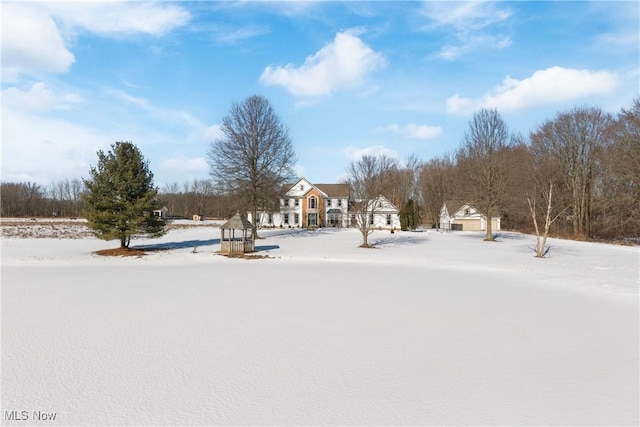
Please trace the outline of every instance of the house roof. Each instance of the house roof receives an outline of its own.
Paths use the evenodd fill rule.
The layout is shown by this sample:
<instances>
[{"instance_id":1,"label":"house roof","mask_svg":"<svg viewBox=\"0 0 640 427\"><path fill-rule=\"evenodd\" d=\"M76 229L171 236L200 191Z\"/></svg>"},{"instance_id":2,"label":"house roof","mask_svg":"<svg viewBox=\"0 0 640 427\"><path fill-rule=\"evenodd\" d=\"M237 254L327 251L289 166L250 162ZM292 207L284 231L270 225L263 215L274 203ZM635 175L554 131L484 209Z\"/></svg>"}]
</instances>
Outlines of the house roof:
<instances>
[{"instance_id":1,"label":"house roof","mask_svg":"<svg viewBox=\"0 0 640 427\"><path fill-rule=\"evenodd\" d=\"M373 211L372 210L376 213L399 213L398 208L392 203L383 195L379 195L371 200L357 200L349 206L350 212L358 212L363 213L365 208L367 212ZM374 205L374 210L369 208ZM366 201L366 207L364 204Z\"/></svg>"},{"instance_id":2,"label":"house roof","mask_svg":"<svg viewBox=\"0 0 640 427\"><path fill-rule=\"evenodd\" d=\"M452 200L450 201L445 201L444 204L449 215L452 216L464 206L467 205L471 206L466 202L461 200Z\"/></svg>"},{"instance_id":3,"label":"house roof","mask_svg":"<svg viewBox=\"0 0 640 427\"><path fill-rule=\"evenodd\" d=\"M313 184L304 178L300 178L297 182L293 183L284 184L281 191L283 195L292 190L293 190L296 185L298 185L302 180L326 195L327 197L332 198L349 198L350 194L350 184ZM311 189L305 189L305 193Z\"/></svg>"},{"instance_id":4,"label":"house roof","mask_svg":"<svg viewBox=\"0 0 640 427\"><path fill-rule=\"evenodd\" d=\"M350 194L350 184L314 184L319 190L325 193L328 197L343 198L348 198Z\"/></svg>"},{"instance_id":5,"label":"house roof","mask_svg":"<svg viewBox=\"0 0 640 427\"><path fill-rule=\"evenodd\" d=\"M474 206L467 202L461 201L445 201L444 204L447 210L449 216L453 216L466 206L473 209L478 214L485 218L488 216L479 210ZM499 218L500 216L493 215L492 218Z\"/></svg>"},{"instance_id":6,"label":"house roof","mask_svg":"<svg viewBox=\"0 0 640 427\"><path fill-rule=\"evenodd\" d=\"M252 230L255 228L251 222L247 218L243 216L238 212L226 222L220 226L220 229L226 229L231 230L229 229L244 230Z\"/></svg>"}]
</instances>

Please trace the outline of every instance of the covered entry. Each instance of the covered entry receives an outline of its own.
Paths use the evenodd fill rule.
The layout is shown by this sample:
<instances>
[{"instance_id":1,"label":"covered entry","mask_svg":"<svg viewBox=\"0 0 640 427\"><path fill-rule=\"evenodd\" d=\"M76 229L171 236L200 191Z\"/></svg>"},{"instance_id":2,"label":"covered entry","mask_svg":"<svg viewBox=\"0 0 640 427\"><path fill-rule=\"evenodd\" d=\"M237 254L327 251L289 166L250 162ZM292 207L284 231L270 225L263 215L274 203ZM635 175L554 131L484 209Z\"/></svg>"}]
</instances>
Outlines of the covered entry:
<instances>
[{"instance_id":1,"label":"covered entry","mask_svg":"<svg viewBox=\"0 0 640 427\"><path fill-rule=\"evenodd\" d=\"M332 208L327 211L327 226L332 227L340 227L342 224L342 212L341 210L336 208Z\"/></svg>"}]
</instances>

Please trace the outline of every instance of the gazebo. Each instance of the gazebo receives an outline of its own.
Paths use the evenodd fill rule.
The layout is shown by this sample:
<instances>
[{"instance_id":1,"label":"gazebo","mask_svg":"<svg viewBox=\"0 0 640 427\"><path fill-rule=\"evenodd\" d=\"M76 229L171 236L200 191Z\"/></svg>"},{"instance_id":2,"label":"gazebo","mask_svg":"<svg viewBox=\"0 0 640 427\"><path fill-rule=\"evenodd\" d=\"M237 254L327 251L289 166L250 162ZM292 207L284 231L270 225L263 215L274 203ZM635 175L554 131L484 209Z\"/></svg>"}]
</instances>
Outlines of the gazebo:
<instances>
[{"instance_id":1,"label":"gazebo","mask_svg":"<svg viewBox=\"0 0 640 427\"><path fill-rule=\"evenodd\" d=\"M254 249L253 231L255 228L251 222L245 217L238 212L226 222L220 226L221 234L221 253L230 254L238 254L254 252L255 248Z\"/></svg>"}]
</instances>

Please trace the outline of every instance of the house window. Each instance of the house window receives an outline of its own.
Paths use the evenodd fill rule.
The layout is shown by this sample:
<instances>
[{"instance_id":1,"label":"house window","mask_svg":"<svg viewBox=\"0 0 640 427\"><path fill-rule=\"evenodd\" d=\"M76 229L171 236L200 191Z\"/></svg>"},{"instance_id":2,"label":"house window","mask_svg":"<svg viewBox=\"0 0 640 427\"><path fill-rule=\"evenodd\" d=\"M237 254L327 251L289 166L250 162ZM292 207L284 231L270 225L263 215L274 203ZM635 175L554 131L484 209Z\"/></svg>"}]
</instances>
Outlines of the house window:
<instances>
[{"instance_id":1,"label":"house window","mask_svg":"<svg viewBox=\"0 0 640 427\"><path fill-rule=\"evenodd\" d=\"M316 209L317 207L317 201L316 197L313 196L309 198L309 202L308 205L309 209Z\"/></svg>"},{"instance_id":2,"label":"house window","mask_svg":"<svg viewBox=\"0 0 640 427\"><path fill-rule=\"evenodd\" d=\"M284 215L284 224L289 224L289 215L290 214L286 213Z\"/></svg>"},{"instance_id":3,"label":"house window","mask_svg":"<svg viewBox=\"0 0 640 427\"><path fill-rule=\"evenodd\" d=\"M332 205L332 201L331 199L327 199L327 207L331 207Z\"/></svg>"},{"instance_id":4,"label":"house window","mask_svg":"<svg viewBox=\"0 0 640 427\"><path fill-rule=\"evenodd\" d=\"M387 214L386 217L386 225L390 226L391 224L391 214Z\"/></svg>"},{"instance_id":5,"label":"house window","mask_svg":"<svg viewBox=\"0 0 640 427\"><path fill-rule=\"evenodd\" d=\"M300 191L303 191L304 190L304 186L302 183L300 186Z\"/></svg>"},{"instance_id":6,"label":"house window","mask_svg":"<svg viewBox=\"0 0 640 427\"><path fill-rule=\"evenodd\" d=\"M470 209L468 208L466 208L464 212L465 217L466 216L470 216L471 212L470 214Z\"/></svg>"},{"instance_id":7,"label":"house window","mask_svg":"<svg viewBox=\"0 0 640 427\"><path fill-rule=\"evenodd\" d=\"M288 199L283 199L283 205L284 207L288 207L289 203Z\"/></svg>"},{"instance_id":8,"label":"house window","mask_svg":"<svg viewBox=\"0 0 640 427\"><path fill-rule=\"evenodd\" d=\"M369 216L369 224L372 225L374 224L374 216L375 215L371 214Z\"/></svg>"},{"instance_id":9,"label":"house window","mask_svg":"<svg viewBox=\"0 0 640 427\"><path fill-rule=\"evenodd\" d=\"M268 215L268 224L273 224L273 215L274 214L270 213Z\"/></svg>"},{"instance_id":10,"label":"house window","mask_svg":"<svg viewBox=\"0 0 640 427\"><path fill-rule=\"evenodd\" d=\"M338 199L337 202L338 207L342 207L342 199Z\"/></svg>"},{"instance_id":11,"label":"house window","mask_svg":"<svg viewBox=\"0 0 640 427\"><path fill-rule=\"evenodd\" d=\"M297 225L299 224L299 215L300 214L296 213L294 215L294 224Z\"/></svg>"},{"instance_id":12,"label":"house window","mask_svg":"<svg viewBox=\"0 0 640 427\"><path fill-rule=\"evenodd\" d=\"M294 206L297 207L299 206L299 199L295 198L297 199L294 199Z\"/></svg>"}]
</instances>

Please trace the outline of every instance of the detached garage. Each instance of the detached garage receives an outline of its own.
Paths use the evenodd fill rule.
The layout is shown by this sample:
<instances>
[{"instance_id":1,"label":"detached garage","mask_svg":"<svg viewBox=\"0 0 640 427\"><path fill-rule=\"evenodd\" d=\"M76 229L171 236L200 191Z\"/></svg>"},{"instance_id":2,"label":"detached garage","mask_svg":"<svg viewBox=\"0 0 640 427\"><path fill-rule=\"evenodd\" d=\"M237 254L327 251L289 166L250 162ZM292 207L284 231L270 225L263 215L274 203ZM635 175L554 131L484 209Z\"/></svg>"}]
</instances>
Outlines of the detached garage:
<instances>
[{"instance_id":1,"label":"detached garage","mask_svg":"<svg viewBox=\"0 0 640 427\"><path fill-rule=\"evenodd\" d=\"M440 228L446 230L469 231L486 231L487 220L485 215L481 213L475 208L468 203L460 202L445 202L442 207L440 215ZM500 230L500 217L492 217L491 222L492 230L496 231Z\"/></svg>"}]
</instances>

